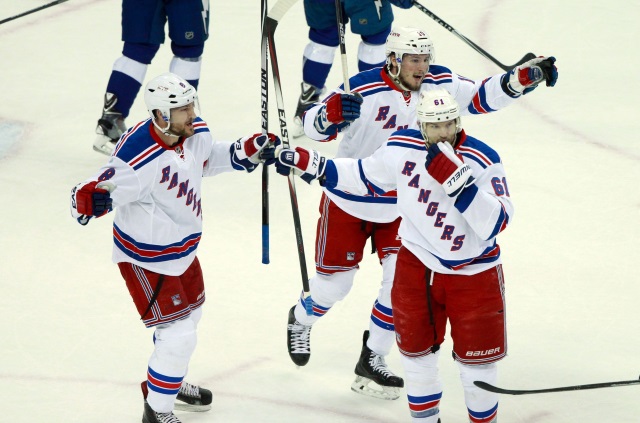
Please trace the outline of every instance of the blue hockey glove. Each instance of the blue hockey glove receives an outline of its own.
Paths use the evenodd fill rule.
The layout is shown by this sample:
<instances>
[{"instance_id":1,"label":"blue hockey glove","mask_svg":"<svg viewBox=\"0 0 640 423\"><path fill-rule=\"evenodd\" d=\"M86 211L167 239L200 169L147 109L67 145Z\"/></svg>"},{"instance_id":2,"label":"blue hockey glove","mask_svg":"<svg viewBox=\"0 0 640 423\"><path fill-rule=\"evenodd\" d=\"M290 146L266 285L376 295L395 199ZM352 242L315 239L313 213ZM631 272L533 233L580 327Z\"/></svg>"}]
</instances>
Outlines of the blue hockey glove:
<instances>
[{"instance_id":1,"label":"blue hockey glove","mask_svg":"<svg viewBox=\"0 0 640 423\"><path fill-rule=\"evenodd\" d=\"M390 0L390 4L391 3L396 6L404 9L408 9L412 7L414 3L413 4L413 0Z\"/></svg>"},{"instance_id":2,"label":"blue hockey glove","mask_svg":"<svg viewBox=\"0 0 640 423\"><path fill-rule=\"evenodd\" d=\"M295 150L291 149L281 149L276 152L276 168L277 172L283 175L289 175L292 168L295 174L299 176L306 182L310 184L314 180L323 176L326 165L326 158L314 150L307 149L302 147L296 147Z\"/></svg>"},{"instance_id":3,"label":"blue hockey glove","mask_svg":"<svg viewBox=\"0 0 640 423\"><path fill-rule=\"evenodd\" d=\"M430 145L425 163L425 167L430 175L439 183L441 184L446 194L450 197L455 197L461 193L463 189L472 184L474 180L470 166L462 161L455 153L450 144L445 142Z\"/></svg>"},{"instance_id":4,"label":"blue hockey glove","mask_svg":"<svg viewBox=\"0 0 640 423\"><path fill-rule=\"evenodd\" d=\"M239 170L245 170L251 173L261 163L268 165L275 163L275 148L281 144L280 138L273 134L269 133L265 135L257 134L242 138L235 142L230 148L231 158L231 163L234 169Z\"/></svg>"},{"instance_id":5,"label":"blue hockey glove","mask_svg":"<svg viewBox=\"0 0 640 423\"><path fill-rule=\"evenodd\" d=\"M323 134L332 135L360 117L360 110L363 99L359 93L337 94L332 95L316 116L314 124L317 131Z\"/></svg>"}]
</instances>

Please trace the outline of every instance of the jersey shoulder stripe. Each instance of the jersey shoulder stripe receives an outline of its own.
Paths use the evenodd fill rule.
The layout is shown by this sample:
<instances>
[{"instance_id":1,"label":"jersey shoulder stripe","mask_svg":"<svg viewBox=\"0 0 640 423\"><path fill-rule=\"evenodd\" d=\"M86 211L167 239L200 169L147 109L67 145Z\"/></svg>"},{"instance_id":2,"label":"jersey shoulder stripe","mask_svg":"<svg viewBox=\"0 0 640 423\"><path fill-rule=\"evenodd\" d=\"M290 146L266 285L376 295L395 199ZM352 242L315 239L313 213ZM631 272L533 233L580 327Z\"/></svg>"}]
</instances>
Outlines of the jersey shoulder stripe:
<instances>
[{"instance_id":1,"label":"jersey shoulder stripe","mask_svg":"<svg viewBox=\"0 0 640 423\"><path fill-rule=\"evenodd\" d=\"M210 132L210 131L206 122L199 117L198 117L193 121L194 133L197 134L206 132Z\"/></svg>"},{"instance_id":2,"label":"jersey shoulder stripe","mask_svg":"<svg viewBox=\"0 0 640 423\"><path fill-rule=\"evenodd\" d=\"M352 91L360 93L364 97L376 94L380 92L389 91L393 90L384 80L382 76L382 68L375 68L370 70L358 73L350 79L350 83Z\"/></svg>"},{"instance_id":3,"label":"jersey shoulder stripe","mask_svg":"<svg viewBox=\"0 0 640 423\"><path fill-rule=\"evenodd\" d=\"M484 169L493 164L501 163L501 160L497 152L481 141L473 137L467 136L463 143L455 149L463 156L475 161Z\"/></svg>"},{"instance_id":4,"label":"jersey shoulder stripe","mask_svg":"<svg viewBox=\"0 0 640 423\"><path fill-rule=\"evenodd\" d=\"M151 119L148 120L141 122L135 126L121 138L116 151L114 151L114 155L129 165L136 171L160 155L165 151L151 136L152 126Z\"/></svg>"},{"instance_id":5,"label":"jersey shoulder stripe","mask_svg":"<svg viewBox=\"0 0 640 423\"><path fill-rule=\"evenodd\" d=\"M429 65L429 71L423 80L422 84L433 84L438 85L446 83L453 83L453 74L450 69L443 66L437 65Z\"/></svg>"},{"instance_id":6,"label":"jersey shoulder stripe","mask_svg":"<svg viewBox=\"0 0 640 423\"><path fill-rule=\"evenodd\" d=\"M418 150L426 150L425 143L420 131L413 129L405 129L394 132L387 141L387 145L395 147L408 148Z\"/></svg>"}]
</instances>

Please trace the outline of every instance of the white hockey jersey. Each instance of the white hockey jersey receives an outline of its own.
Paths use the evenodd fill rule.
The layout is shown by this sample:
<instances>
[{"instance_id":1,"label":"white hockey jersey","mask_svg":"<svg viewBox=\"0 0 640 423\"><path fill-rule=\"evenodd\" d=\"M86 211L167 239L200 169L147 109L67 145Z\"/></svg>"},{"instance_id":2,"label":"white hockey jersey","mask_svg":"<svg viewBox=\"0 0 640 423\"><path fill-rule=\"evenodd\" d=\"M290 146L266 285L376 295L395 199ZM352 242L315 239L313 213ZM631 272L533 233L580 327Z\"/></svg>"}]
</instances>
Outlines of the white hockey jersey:
<instances>
[{"instance_id":1,"label":"white hockey jersey","mask_svg":"<svg viewBox=\"0 0 640 423\"><path fill-rule=\"evenodd\" d=\"M196 118L193 123L195 134L172 147L167 146L155 133L151 119L138 123L122 136L107 164L102 167L95 176L78 185L72 193L72 215L80 221L88 220L75 210L75 191L87 183L94 181L108 181L116 186L111 195L115 212L113 228L113 263L129 262L154 272L174 276L181 275L193 261L202 233L202 221L201 184L203 176L210 176L234 170L230 158L231 142L214 142L208 127L202 119Z\"/></svg>"},{"instance_id":2,"label":"white hockey jersey","mask_svg":"<svg viewBox=\"0 0 640 423\"><path fill-rule=\"evenodd\" d=\"M448 197L439 183L430 176L425 167L427 151L420 131L408 129L396 132L372 156L359 160L337 158L326 162L326 185L331 189L337 189L361 195L373 192L380 193L397 190L398 208L402 220L398 232L403 244L429 268L438 273L473 275L501 263L499 247L495 237L506 228L513 215L513 207L503 166L497 153L484 143L461 132L459 144L455 150L472 169L475 183L466 189L456 198Z\"/></svg>"},{"instance_id":3,"label":"white hockey jersey","mask_svg":"<svg viewBox=\"0 0 640 423\"><path fill-rule=\"evenodd\" d=\"M363 97L360 118L343 130L336 158L354 158L361 159L369 156L379 148L394 131L408 128L417 129L416 109L419 99L419 92L404 92L397 89L384 69L378 68L359 73L349 79L351 91L360 93ZM422 83L422 90L446 89L453 95L460 106L462 115L491 113L512 103L518 95L513 94L503 83L504 74L499 74L478 82L473 81L456 74L444 66L431 65ZM358 195L344 190L324 188L327 196L343 210L351 215L367 221L382 223L391 222L398 217L395 192L390 192L384 195ZM323 142L335 139L337 134L329 136L318 132L314 126L314 121L322 106L321 102L307 111L304 116L304 130L306 135L312 139ZM344 92L342 86L329 94L323 101L324 104L333 95Z\"/></svg>"}]
</instances>

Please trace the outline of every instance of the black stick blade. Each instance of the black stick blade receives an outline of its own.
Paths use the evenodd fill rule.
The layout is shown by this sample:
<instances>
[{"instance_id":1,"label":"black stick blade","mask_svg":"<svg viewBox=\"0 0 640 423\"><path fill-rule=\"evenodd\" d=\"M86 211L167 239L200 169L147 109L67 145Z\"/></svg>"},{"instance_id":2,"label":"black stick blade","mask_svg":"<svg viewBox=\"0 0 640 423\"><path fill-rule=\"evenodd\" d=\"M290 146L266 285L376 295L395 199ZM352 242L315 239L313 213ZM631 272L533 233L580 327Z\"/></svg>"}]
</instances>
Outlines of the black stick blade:
<instances>
[{"instance_id":1,"label":"black stick blade","mask_svg":"<svg viewBox=\"0 0 640 423\"><path fill-rule=\"evenodd\" d=\"M630 380L626 381L620 381L600 383L577 385L553 388L530 390L517 390L500 388L482 381L474 381L474 385L484 390L500 394L513 395L523 395L544 393L563 392L579 390L584 390L606 388L623 386L636 385L640 385L640 380Z\"/></svg>"}]
</instances>

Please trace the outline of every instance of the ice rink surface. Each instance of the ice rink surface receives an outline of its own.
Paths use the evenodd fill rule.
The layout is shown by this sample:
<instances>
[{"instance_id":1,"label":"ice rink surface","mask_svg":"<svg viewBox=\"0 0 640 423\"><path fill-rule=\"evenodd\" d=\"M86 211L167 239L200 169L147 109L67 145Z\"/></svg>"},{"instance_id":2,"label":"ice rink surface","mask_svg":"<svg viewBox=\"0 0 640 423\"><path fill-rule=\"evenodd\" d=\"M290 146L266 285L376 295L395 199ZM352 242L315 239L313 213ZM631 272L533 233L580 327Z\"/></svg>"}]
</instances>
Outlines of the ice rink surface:
<instances>
[{"instance_id":1,"label":"ice rink surface","mask_svg":"<svg viewBox=\"0 0 640 423\"><path fill-rule=\"evenodd\" d=\"M462 118L467 132L489 143L502 155L517 213L508 230L498 238L503 252L508 310L509 356L500 363L500 386L528 389L632 379L640 375L640 252L640 143L637 136L640 86L637 76L640 1L534 1L495 0L446 2L423 0L423 4L505 64L514 63L527 52L556 56L560 75L556 88L541 87L506 110L487 116ZM111 216L81 227L69 215L69 190L107 161L91 147L111 66L121 52L119 0L72 0L0 26L0 420L15 423L50 422L107 423L140 421L143 406L138 382L144 379L153 335L140 321L111 256ZM286 180L271 171L271 264L261 265L260 174L225 174L203 182L204 235L199 251L208 293L197 346L187 379L213 389L213 410L199 414L178 413L183 422L398 423L410 421L406 400L380 401L349 391L363 335L382 274L374 256L365 257L350 295L313 327L311 360L305 368L294 367L286 352L286 315L301 290L300 273ZM216 139L231 140L260 130L260 4L259 0L211 1L211 36L205 49L199 93L203 116ZM501 397L499 416L502 423L631 423L640 421L640 386L541 395ZM436 46L436 61L473 80L500 73L500 69L416 9L396 10L396 23L428 30ZM302 57L307 32L301 0L282 20L275 35L288 118L292 118L299 91ZM448 357L452 345L446 340L439 364L446 389L440 406L443 423L466 422L466 412L455 363ZM308 269L313 272L313 247L320 187L297 182ZM44 4L46 0L0 0L0 20ZM167 70L172 53L165 43L149 68L146 80ZM358 38L348 33L346 41L350 73L355 73ZM314 147L332 157L338 143L318 145L305 138L291 143ZM127 122L129 126L147 117L140 95ZM331 88L342 82L339 52L326 85ZM275 95L270 91L271 132L278 132ZM392 369L403 374L396 348L387 360Z\"/></svg>"}]
</instances>

